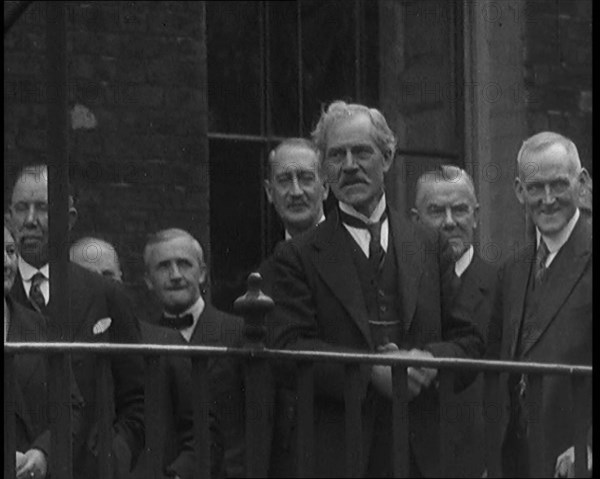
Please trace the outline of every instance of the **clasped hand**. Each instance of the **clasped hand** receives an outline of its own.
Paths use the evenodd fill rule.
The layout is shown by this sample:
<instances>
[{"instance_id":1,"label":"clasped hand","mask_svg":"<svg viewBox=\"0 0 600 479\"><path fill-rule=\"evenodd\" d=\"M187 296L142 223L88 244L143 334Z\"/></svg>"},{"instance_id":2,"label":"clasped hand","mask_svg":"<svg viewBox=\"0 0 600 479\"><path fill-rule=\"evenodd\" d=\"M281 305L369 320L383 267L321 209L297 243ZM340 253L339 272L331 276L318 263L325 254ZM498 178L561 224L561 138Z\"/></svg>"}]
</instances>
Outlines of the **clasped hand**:
<instances>
[{"instance_id":1,"label":"clasped hand","mask_svg":"<svg viewBox=\"0 0 600 479\"><path fill-rule=\"evenodd\" d=\"M31 449L23 453L16 451L16 479L43 479L46 477L47 469L47 460L45 455L40 449Z\"/></svg>"},{"instance_id":2,"label":"clasped hand","mask_svg":"<svg viewBox=\"0 0 600 479\"><path fill-rule=\"evenodd\" d=\"M422 367L407 367L407 383L410 401L421 393L422 389L429 387L437 375L437 369L426 368ZM391 367L383 365L374 365L371 371L371 380L374 386L379 393L390 399L392 398L392 386ZM430 352L418 349L404 350L400 350L395 343L389 343L377 348L377 353L399 357L426 358L432 358L433 356Z\"/></svg>"}]
</instances>

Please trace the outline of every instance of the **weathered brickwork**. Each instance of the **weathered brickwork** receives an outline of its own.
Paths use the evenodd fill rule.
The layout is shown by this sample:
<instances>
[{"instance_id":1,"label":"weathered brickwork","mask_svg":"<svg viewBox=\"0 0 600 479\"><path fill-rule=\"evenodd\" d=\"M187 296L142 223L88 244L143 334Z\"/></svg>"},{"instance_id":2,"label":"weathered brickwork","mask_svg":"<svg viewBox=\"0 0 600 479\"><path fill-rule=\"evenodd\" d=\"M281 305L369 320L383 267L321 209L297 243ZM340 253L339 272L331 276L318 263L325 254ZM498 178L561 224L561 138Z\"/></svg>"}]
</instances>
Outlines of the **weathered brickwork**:
<instances>
[{"instance_id":1,"label":"weathered brickwork","mask_svg":"<svg viewBox=\"0 0 600 479\"><path fill-rule=\"evenodd\" d=\"M187 229L208 245L208 166L206 134L206 93L204 22L204 8L201 2L67 2L68 98L71 122L69 141L72 181L77 186L79 218L72 235L72 239L85 235L99 235L114 242L122 257L125 279L140 286L143 273L141 251L147 234L162 227L177 226ZM46 2L34 2L5 37L4 86L4 122L5 206L15 171L26 162L43 161L47 156L46 125L46 104L56 92L46 79L45 32L46 22L54 20Z\"/></svg>"},{"instance_id":2,"label":"weathered brickwork","mask_svg":"<svg viewBox=\"0 0 600 479\"><path fill-rule=\"evenodd\" d=\"M526 55L524 65L525 83L531 100L528 104L527 123L530 134L547 129L557 131L568 136L577 144L583 165L592 173L592 0L556 0L550 1L528 0L525 11Z\"/></svg>"}]
</instances>

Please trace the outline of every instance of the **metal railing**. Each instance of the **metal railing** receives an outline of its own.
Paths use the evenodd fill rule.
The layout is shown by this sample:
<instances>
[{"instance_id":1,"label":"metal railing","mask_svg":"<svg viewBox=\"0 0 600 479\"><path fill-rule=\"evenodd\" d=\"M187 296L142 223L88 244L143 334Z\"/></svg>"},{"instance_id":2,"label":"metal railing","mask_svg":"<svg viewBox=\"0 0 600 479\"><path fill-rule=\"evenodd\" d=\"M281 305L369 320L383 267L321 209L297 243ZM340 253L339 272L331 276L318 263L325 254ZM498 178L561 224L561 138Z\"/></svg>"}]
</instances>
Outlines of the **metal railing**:
<instances>
[{"instance_id":1,"label":"metal railing","mask_svg":"<svg viewBox=\"0 0 600 479\"><path fill-rule=\"evenodd\" d=\"M393 472L396 477L408 477L409 451L409 430L407 368L412 366L438 369L440 409L452 394L455 372L461 370L478 371L484 373L487 395L482 399L484 408L497 406L486 398L499 398L501 373L527 374L529 379L528 402L541 405L543 377L547 375L569 375L575 404L585 400L589 391L583 387L586 380L592 376L592 367L555 364L442 358L402 358L366 353L347 353L268 349L264 345L265 334L265 315L273 302L258 290L258 282L255 276L246 295L235 301L245 320L245 347L238 348L180 345L81 343L5 343L4 414L5 463L4 478L14 475L15 430L14 423L14 355L37 352L49 356L50 401L64 387L62 368L71 353L97 354L100 366L97 382L100 434L100 477L110 479L111 412L104 406L109 404L109 361L111 355L129 354L144 356L146 363L145 415L146 419L146 450L157 451L162 430L150 419L158 415L160 387L157 371L160 356L167 355L189 356L192 362L192 395L194 414L194 431L197 463L196 478L210 477L210 445L208 404L210 397L207 363L209 358L234 357L245 363L246 395L246 420L246 477L263 477L269 468L263 451L268 448L270 407L274 406L268 402L273 385L269 380L270 363L283 360L296 362L297 422L297 476L310 477L314 472L314 431L313 416L314 400L313 365L318 362L335 362L345 364L346 470L339 473L353 478L363 467L360 385L360 365L391 365L393 386L392 408ZM487 420L486 425L486 464L489 477L500 477L500 421ZM579 478L586 474L587 454L585 433L575 439L575 473ZM447 470L451 459L447 446L450 432L448 421L440 421L440 458L443 472ZM544 469L542 446L529 451L532 477L539 477ZM543 424L533 419L529 421L532 444L542 444ZM64 454L51 462L52 471L71 471L70 455ZM64 433L53 437L53 450L63 451L70 446L70 435ZM61 414L52 418L54 430L69 430L69 424ZM584 412L574 406L575 416L581 425L585 422ZM51 477L72 477L68 472L55 474ZM161 454L149 454L154 461L160 461ZM161 464L155 462L153 470L161 471Z\"/></svg>"}]
</instances>

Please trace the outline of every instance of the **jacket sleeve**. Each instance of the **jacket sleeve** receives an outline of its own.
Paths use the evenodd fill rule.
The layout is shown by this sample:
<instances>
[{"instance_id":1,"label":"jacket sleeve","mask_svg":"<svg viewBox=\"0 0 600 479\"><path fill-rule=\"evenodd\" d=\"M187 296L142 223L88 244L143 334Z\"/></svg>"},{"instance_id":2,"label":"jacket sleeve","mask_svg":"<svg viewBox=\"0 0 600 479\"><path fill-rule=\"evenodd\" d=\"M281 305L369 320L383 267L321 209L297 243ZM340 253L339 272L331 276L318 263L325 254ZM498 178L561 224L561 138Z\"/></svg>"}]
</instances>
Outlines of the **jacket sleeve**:
<instances>
[{"instance_id":1,"label":"jacket sleeve","mask_svg":"<svg viewBox=\"0 0 600 479\"><path fill-rule=\"evenodd\" d=\"M144 445L144 365L142 357L122 354L111 356L111 368L114 384L114 393L116 414L115 433L123 438L129 449L132 467ZM141 343L141 335L139 323L134 311L133 302L118 283L113 281L109 281L107 298L109 313L114 323L110 330L112 343ZM119 440L118 444L123 444Z\"/></svg>"},{"instance_id":2,"label":"jacket sleeve","mask_svg":"<svg viewBox=\"0 0 600 479\"><path fill-rule=\"evenodd\" d=\"M314 301L308 277L297 246L294 242L289 241L280 244L275 251L272 265L269 269L271 276L266 279L275 304L274 310L267 316L267 343L270 347L284 349L338 352L366 352L361 350L338 345L320 339L316 305ZM314 363L314 385L316 394L343 401L345 389L345 368L343 364L328 362ZM275 375L279 383L294 390L295 385L289 382L295 378L295 364L291 362L279 362L275 367ZM370 381L371 366L363 364L360 368L360 381L359 392L361 399L365 399Z\"/></svg>"}]
</instances>

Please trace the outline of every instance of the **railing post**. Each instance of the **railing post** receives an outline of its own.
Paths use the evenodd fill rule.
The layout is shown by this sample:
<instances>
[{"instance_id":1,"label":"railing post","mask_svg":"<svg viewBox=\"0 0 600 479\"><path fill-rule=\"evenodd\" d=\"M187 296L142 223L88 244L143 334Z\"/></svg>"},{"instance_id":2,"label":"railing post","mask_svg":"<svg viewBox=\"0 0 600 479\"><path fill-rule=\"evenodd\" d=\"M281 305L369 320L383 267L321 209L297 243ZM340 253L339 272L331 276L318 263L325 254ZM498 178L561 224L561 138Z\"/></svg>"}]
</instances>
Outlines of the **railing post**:
<instances>
[{"instance_id":1,"label":"railing post","mask_svg":"<svg viewBox=\"0 0 600 479\"><path fill-rule=\"evenodd\" d=\"M246 477L265 477L268 472L269 458L266 452L270 450L270 443L272 435L272 430L270 417L273 394L272 376L270 366L266 360L256 358L252 358L247 361L245 369L246 401ZM241 314L244 320L244 347L252 349L261 349L265 348L266 328L265 316L274 306L273 300L264 294L260 289L262 279L259 273L251 273L248 278L248 291L234 302L234 310Z\"/></svg>"},{"instance_id":2,"label":"railing post","mask_svg":"<svg viewBox=\"0 0 600 479\"><path fill-rule=\"evenodd\" d=\"M16 437L15 414L15 389L16 385L15 376L15 356L11 354L5 354L4 359L4 472L3 477L14 477L16 468Z\"/></svg>"}]
</instances>

